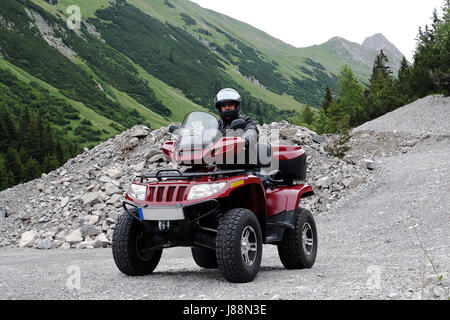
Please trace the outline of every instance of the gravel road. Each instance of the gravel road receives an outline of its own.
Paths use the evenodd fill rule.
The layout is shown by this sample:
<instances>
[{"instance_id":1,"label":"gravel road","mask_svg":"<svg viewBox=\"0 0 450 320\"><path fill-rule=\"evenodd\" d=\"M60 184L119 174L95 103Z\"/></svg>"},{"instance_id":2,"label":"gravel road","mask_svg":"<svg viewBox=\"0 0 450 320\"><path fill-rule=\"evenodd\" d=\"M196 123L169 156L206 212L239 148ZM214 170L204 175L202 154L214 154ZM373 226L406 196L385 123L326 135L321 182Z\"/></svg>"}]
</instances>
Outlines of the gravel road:
<instances>
[{"instance_id":1,"label":"gravel road","mask_svg":"<svg viewBox=\"0 0 450 320\"><path fill-rule=\"evenodd\" d=\"M315 266L308 270L285 270L279 260L276 247L265 245L260 273L252 283L242 284L231 284L225 281L218 270L203 270L196 266L190 254L190 248L167 249L153 275L133 278L122 275L115 266L110 249L80 250L45 250L5 248L0 250L0 299L350 299L448 299L450 255L450 139L445 137L432 137L423 141L406 154L376 159L376 170L369 182L359 186L333 205L331 210L316 217L319 235L319 251ZM443 276L444 286L440 285L436 273ZM426 257L425 251L434 262L435 271Z\"/></svg>"}]
</instances>

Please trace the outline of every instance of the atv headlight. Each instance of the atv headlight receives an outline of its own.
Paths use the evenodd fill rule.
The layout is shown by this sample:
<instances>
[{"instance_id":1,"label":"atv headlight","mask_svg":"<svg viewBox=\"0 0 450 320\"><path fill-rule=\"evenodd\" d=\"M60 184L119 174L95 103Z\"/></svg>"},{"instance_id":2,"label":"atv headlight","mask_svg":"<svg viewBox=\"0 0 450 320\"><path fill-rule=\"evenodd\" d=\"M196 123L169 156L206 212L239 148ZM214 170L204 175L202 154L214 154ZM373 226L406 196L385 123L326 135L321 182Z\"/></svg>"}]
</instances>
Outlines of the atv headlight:
<instances>
[{"instance_id":1,"label":"atv headlight","mask_svg":"<svg viewBox=\"0 0 450 320\"><path fill-rule=\"evenodd\" d=\"M141 201L145 201L147 187L142 185L132 184L128 192L128 195L133 199L139 200Z\"/></svg>"},{"instance_id":2,"label":"atv headlight","mask_svg":"<svg viewBox=\"0 0 450 320\"><path fill-rule=\"evenodd\" d=\"M226 184L226 182L220 182L222 183L204 184L195 185L191 187L187 197L187 200L191 200L208 197L220 191Z\"/></svg>"}]
</instances>

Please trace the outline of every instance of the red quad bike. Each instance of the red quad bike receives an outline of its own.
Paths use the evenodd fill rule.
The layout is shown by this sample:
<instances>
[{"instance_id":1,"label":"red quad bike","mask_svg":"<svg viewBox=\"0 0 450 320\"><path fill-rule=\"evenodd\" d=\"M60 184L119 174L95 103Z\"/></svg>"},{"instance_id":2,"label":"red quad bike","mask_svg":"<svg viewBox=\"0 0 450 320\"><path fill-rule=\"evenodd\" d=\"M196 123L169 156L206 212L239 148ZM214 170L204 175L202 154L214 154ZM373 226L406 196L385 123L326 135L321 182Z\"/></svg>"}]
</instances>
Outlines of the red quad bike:
<instances>
[{"instance_id":1,"label":"red quad bike","mask_svg":"<svg viewBox=\"0 0 450 320\"><path fill-rule=\"evenodd\" d=\"M247 146L245 140L238 136L222 137L218 129L217 119L212 115L204 112L192 112L185 118L182 129L172 126L170 130L181 129L176 142L166 142L162 149L164 155L172 161L190 167L183 172L173 169L165 169L149 174L143 174L136 177L129 189L123 204L125 211L118 220L113 234L112 249L114 260L120 271L127 275L138 276L151 274L158 265L163 249L179 246L191 247L194 260L201 268L220 269L227 281L239 283L252 281L258 273L262 257L263 244L276 245L282 264L288 269L311 268L315 262L318 245L316 225L312 213L300 207L301 199L314 194L312 187L303 183L306 177L306 154L299 146L276 146L265 142ZM245 121L237 119L231 124L230 129L242 128Z\"/></svg>"}]
</instances>

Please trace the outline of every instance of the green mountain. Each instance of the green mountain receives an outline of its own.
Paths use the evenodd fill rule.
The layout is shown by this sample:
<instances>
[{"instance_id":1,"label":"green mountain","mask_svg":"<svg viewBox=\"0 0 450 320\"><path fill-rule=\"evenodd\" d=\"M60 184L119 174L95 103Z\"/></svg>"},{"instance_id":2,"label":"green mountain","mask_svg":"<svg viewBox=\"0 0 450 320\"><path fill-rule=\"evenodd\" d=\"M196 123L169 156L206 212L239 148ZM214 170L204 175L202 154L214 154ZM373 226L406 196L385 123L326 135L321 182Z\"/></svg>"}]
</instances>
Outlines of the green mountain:
<instances>
[{"instance_id":1,"label":"green mountain","mask_svg":"<svg viewBox=\"0 0 450 320\"><path fill-rule=\"evenodd\" d=\"M71 108L69 113L61 113L58 120L45 109L40 111L59 136L72 139L83 146L92 145L138 123L156 128L182 119L190 110L213 110L212 101L216 92L222 87L234 87L243 95L245 112L263 123L286 118L303 109L305 105L319 106L326 85L336 90L336 75L344 63L349 64L362 81L367 82L371 69L371 64L379 42L367 41L367 45L345 44L347 40L335 38L323 45L306 48L295 48L249 25L185 0L2 0L0 11L0 68L1 72L0 83L6 91L10 85L5 80L13 75L16 82L45 91L51 101L60 101ZM23 106L19 103L9 110L17 120L22 116ZM82 16L78 28L70 28L69 23L75 21L77 9ZM31 104L31 113L37 115L39 106ZM355 54L358 50L364 53Z\"/></svg>"}]
</instances>

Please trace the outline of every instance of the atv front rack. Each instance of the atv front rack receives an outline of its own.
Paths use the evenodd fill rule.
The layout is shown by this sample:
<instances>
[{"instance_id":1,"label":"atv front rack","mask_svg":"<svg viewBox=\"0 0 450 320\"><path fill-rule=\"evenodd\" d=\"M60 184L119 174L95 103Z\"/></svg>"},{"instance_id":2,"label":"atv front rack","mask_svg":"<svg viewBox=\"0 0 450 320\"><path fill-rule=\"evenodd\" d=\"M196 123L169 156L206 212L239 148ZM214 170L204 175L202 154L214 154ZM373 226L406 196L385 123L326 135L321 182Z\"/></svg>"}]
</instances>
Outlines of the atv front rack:
<instances>
[{"instance_id":1,"label":"atv front rack","mask_svg":"<svg viewBox=\"0 0 450 320\"><path fill-rule=\"evenodd\" d=\"M229 176L233 175L242 174L246 172L244 169L228 170L222 170L206 172L182 172L176 169L163 169L159 170L155 173L145 174L135 176L141 179L141 183L145 179L158 179L160 182L163 178L168 179L192 179L197 177L214 176ZM168 174L167 173L173 172L177 174ZM161 174L165 172L166 174Z\"/></svg>"}]
</instances>

